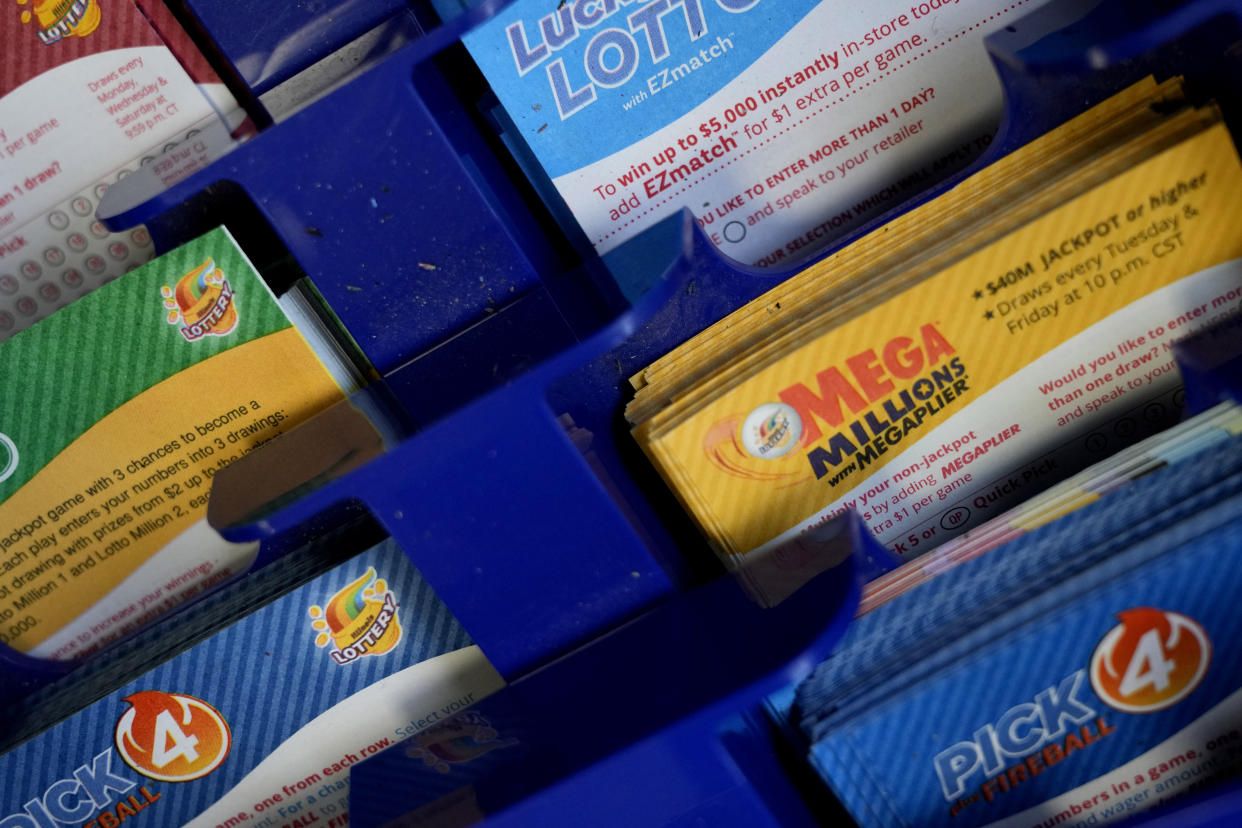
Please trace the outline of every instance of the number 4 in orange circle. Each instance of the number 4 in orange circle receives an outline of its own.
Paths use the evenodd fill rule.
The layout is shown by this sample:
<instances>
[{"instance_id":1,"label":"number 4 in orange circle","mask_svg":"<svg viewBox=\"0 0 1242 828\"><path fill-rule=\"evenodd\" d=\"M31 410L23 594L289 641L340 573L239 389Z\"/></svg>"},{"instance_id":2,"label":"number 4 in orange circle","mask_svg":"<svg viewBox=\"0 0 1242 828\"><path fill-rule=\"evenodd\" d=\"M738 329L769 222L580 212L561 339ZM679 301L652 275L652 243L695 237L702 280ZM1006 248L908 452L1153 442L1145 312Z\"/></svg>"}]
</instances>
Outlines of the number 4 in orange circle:
<instances>
[{"instance_id":1,"label":"number 4 in orange circle","mask_svg":"<svg viewBox=\"0 0 1242 828\"><path fill-rule=\"evenodd\" d=\"M141 774L160 781L183 782L200 778L214 771L227 757L231 743L231 732L222 715L207 702L188 695L155 691L142 691L125 698L130 705L117 722L115 741L119 753L128 765Z\"/></svg>"},{"instance_id":2,"label":"number 4 in orange circle","mask_svg":"<svg viewBox=\"0 0 1242 828\"><path fill-rule=\"evenodd\" d=\"M1206 673L1211 660L1211 643L1204 628L1192 618L1180 613L1149 607L1134 607L1118 613L1119 623L1101 639L1091 658L1090 677L1094 691L1109 706L1127 713L1148 713L1165 709L1179 702L1196 689Z\"/></svg>"}]
</instances>

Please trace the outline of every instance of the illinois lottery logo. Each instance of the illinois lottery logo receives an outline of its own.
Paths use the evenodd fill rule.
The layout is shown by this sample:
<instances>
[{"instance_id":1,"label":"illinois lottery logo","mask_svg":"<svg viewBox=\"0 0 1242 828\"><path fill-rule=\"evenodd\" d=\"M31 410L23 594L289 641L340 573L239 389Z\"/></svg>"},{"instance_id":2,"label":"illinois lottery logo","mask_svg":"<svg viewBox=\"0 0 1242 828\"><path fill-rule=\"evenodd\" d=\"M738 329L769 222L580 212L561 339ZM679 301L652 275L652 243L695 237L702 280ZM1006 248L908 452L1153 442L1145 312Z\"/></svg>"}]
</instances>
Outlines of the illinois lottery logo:
<instances>
[{"instance_id":1,"label":"illinois lottery logo","mask_svg":"<svg viewBox=\"0 0 1242 828\"><path fill-rule=\"evenodd\" d=\"M123 760L138 773L153 779L170 782L186 782L204 777L216 769L227 758L231 744L231 731L220 712L203 700L188 695L151 690L138 692L124 699L130 706L117 722L115 744Z\"/></svg>"},{"instance_id":2,"label":"illinois lottery logo","mask_svg":"<svg viewBox=\"0 0 1242 828\"><path fill-rule=\"evenodd\" d=\"M498 732L485 717L474 711L465 711L438 725L432 727L413 738L405 753L411 758L420 759L428 766L441 773L448 773L453 766L466 764L494 750L519 745L517 738L500 738Z\"/></svg>"},{"instance_id":3,"label":"illinois lottery logo","mask_svg":"<svg viewBox=\"0 0 1242 828\"><path fill-rule=\"evenodd\" d=\"M396 600L385 581L378 577L374 568L369 568L365 574L337 593L322 607L317 605L310 607L311 626L317 632L316 645L321 648L329 648L329 656L339 665L349 664L365 656L378 656L389 652L400 640L402 632L398 617Z\"/></svg>"},{"instance_id":4,"label":"illinois lottery logo","mask_svg":"<svg viewBox=\"0 0 1242 828\"><path fill-rule=\"evenodd\" d=\"M709 462L719 470L735 478L772 484L785 488L815 479L801 466L795 469L790 466L768 462L785 456L800 445L804 429L803 420L796 408L781 402L770 402L759 406L746 415L732 414L706 428L702 440L702 450Z\"/></svg>"},{"instance_id":5,"label":"illinois lottery logo","mask_svg":"<svg viewBox=\"0 0 1242 828\"><path fill-rule=\"evenodd\" d=\"M1148 713L1165 709L1181 701L1199 686L1210 665L1212 650L1207 633L1196 620L1180 613L1148 607L1135 607L1118 613L1119 624L1111 629L1098 644L1091 658L1090 679L1096 694L1111 707L1127 713Z\"/></svg>"},{"instance_id":6,"label":"illinois lottery logo","mask_svg":"<svg viewBox=\"0 0 1242 828\"><path fill-rule=\"evenodd\" d=\"M742 442L748 452L754 457L764 459L776 459L788 453L799 443L802 432L802 423L800 415L793 407L784 403L767 403L760 406L750 413L743 423L741 430Z\"/></svg>"},{"instance_id":7,"label":"illinois lottery logo","mask_svg":"<svg viewBox=\"0 0 1242 828\"><path fill-rule=\"evenodd\" d=\"M238 312L234 293L225 275L211 257L204 262L179 278L174 286L162 286L163 307L168 311L167 322L177 327L186 341L194 341L206 336L225 336L234 330L238 321Z\"/></svg>"},{"instance_id":8,"label":"illinois lottery logo","mask_svg":"<svg viewBox=\"0 0 1242 828\"><path fill-rule=\"evenodd\" d=\"M101 21L101 9L99 0L39 0L35 4L33 10L23 10L20 15L23 24L37 23L37 34L43 44L49 45L70 36L85 37L95 31ZM18 0L20 5L26 5L27 0Z\"/></svg>"}]
</instances>

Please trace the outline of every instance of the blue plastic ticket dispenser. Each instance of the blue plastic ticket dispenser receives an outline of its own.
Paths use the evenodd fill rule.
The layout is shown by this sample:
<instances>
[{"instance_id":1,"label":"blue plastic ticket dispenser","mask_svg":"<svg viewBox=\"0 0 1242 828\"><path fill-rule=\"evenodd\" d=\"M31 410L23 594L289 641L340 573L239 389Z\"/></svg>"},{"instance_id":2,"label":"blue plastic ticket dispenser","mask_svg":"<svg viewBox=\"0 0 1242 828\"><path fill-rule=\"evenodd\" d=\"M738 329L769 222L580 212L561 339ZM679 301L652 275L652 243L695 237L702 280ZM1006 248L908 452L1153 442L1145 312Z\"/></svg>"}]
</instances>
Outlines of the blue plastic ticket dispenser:
<instances>
[{"instance_id":1,"label":"blue plastic ticket dispenser","mask_svg":"<svg viewBox=\"0 0 1242 828\"><path fill-rule=\"evenodd\" d=\"M423 528L424 542L410 552L460 586L462 605L444 595L478 636L465 608L478 601L474 624L507 629L521 607L538 608L539 630L564 629L541 644L499 649L493 657L529 668L701 579L687 563L705 552L626 435L618 414L629 376L694 333L787 276L741 268L721 257L684 216L667 220L620 253L666 274L660 284L632 308L621 302L598 261L558 235L446 75L460 34L502 5L485 3L419 39L340 89L245 143L207 147L205 168L176 183L157 180L151 167L110 190L100 217L114 228L145 221L165 247L230 217L234 204L246 203L313 280L416 427L431 435L388 479L386 512ZM1161 35L1201 31L1209 21L1215 41L1237 28L1236 9L1225 3L1199 3L1164 16L1148 4L1103 4L1084 18L1080 3L1053 3L999 35L992 45L1009 93L1009 114L991 156L1008 151L1153 69L1133 57L1161 44ZM503 597L524 582L532 595L513 605L477 597L490 577ZM461 575L460 558L491 555L501 559L474 578ZM1179 49L1178 68L1207 75L1200 53ZM927 199L951 185L950 181L919 197Z\"/></svg>"},{"instance_id":2,"label":"blue plastic ticket dispenser","mask_svg":"<svg viewBox=\"0 0 1242 828\"><path fill-rule=\"evenodd\" d=\"M381 376L387 399L408 429L381 454L347 474L322 476L317 487L291 486L266 508L220 528L233 539L296 537L342 511L367 509L398 539L485 652L529 705L560 697L581 676L604 675L620 660L646 674L642 700L618 692L598 705L649 705L651 687L670 674L687 690L675 710L626 732L605 733L593 749L558 746L568 763L537 797L515 788L500 791L495 824L576 824L584 806L608 804L607 792L638 783L667 793L646 813L603 811L627 824L751 824L814 824L770 746L719 763L709 757L729 714L754 715L756 701L829 652L849 615L848 568L819 575L806 595L762 617L732 582L710 581L710 557L626 436L619 414L627 377L720 317L783 280L789 272L756 272L722 259L685 215L668 220L618 254L665 273L657 287L631 308L621 299L601 265L549 217L446 73L461 33L504 4L492 1L426 34L342 88L242 144L203 145L205 168L175 183L134 176L111 191L100 216L113 229L144 221L164 249L228 218L234 204L247 204L313 281ZM1104 3L1084 17L1082 3L1054 3L991 42L1009 97L1008 116L989 159L1014 148L1153 69L1147 52L1189 74L1220 72L1192 42L1224 43L1238 34L1242 7L1223 1L1189 3L1169 11L1154 3ZM703 687L671 671L677 654L664 646L680 621L733 611L760 633L702 667ZM766 640L810 628L814 633L763 661ZM713 784L697 785L675 768L709 768ZM718 638L722 629L701 628L685 651ZM272 458L259 451L247 462L260 465ZM926 200L953 184L946 182L918 198ZM1212 88L1225 99L1232 80Z\"/></svg>"}]
</instances>

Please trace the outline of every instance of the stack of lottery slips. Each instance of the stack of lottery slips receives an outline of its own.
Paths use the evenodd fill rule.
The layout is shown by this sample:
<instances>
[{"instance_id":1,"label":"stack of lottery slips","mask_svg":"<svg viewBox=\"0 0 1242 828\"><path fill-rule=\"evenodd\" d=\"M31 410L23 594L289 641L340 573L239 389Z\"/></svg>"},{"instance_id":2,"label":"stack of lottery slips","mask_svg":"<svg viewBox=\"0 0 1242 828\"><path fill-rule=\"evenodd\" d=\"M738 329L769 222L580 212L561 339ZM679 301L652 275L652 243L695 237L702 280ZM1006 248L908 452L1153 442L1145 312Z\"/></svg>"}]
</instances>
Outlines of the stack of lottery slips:
<instances>
[{"instance_id":1,"label":"stack of lottery slips","mask_svg":"<svg viewBox=\"0 0 1242 828\"><path fill-rule=\"evenodd\" d=\"M1144 82L1126 90L806 270L688 341L632 379L638 393L625 412L642 447L728 567L796 541L846 509L857 510L879 540L903 558L914 558L989 520L1112 453L1176 423L1183 404L1180 377L1172 361L1171 342L1235 314L1242 291L1242 242L1229 226L1242 207L1242 163L1215 106L1186 105L1179 82Z\"/></svg>"},{"instance_id":2,"label":"stack of lottery slips","mask_svg":"<svg viewBox=\"0 0 1242 828\"><path fill-rule=\"evenodd\" d=\"M0 343L0 375L5 376L5 393L0 398L0 599L11 613L0 625L0 643L32 657L66 661L84 659L225 582L268 563L257 542L231 543L207 522L209 491L219 470L342 400L352 380L349 366L312 315L276 296L228 230L217 228L148 262Z\"/></svg>"},{"instance_id":3,"label":"stack of lottery slips","mask_svg":"<svg viewBox=\"0 0 1242 828\"><path fill-rule=\"evenodd\" d=\"M1103 825L1205 788L1242 771L1236 724L1242 714L1242 617L1235 611L1242 575L1233 553L1242 543L1242 439L1232 438L1140 480L913 589L857 620L838 651L798 687L789 717L802 730L813 766L861 826Z\"/></svg>"},{"instance_id":4,"label":"stack of lottery slips","mask_svg":"<svg viewBox=\"0 0 1242 828\"><path fill-rule=\"evenodd\" d=\"M938 546L930 552L865 584L857 613L863 615L950 569L1091 503L1111 492L1160 469L1206 450L1242 433L1242 407L1233 402L1225 402L1204 413L1127 448L982 525Z\"/></svg>"}]
</instances>

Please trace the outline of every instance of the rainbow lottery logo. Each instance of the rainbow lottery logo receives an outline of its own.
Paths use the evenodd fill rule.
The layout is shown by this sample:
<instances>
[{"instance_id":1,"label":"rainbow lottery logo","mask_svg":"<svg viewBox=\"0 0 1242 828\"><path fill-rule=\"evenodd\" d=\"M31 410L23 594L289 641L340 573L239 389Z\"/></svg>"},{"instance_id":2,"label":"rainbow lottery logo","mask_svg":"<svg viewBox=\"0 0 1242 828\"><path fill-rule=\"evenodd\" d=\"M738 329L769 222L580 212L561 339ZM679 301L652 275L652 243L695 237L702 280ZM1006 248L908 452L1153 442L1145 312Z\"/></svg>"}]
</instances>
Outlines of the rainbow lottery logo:
<instances>
[{"instance_id":1,"label":"rainbow lottery logo","mask_svg":"<svg viewBox=\"0 0 1242 828\"><path fill-rule=\"evenodd\" d=\"M23 10L19 16L23 24L37 23L37 35L45 46L61 41L65 37L86 37L97 29L101 19L101 7L98 0L36 0L33 11ZM26 0L19 0L20 5L26 5Z\"/></svg>"},{"instance_id":2,"label":"rainbow lottery logo","mask_svg":"<svg viewBox=\"0 0 1242 828\"><path fill-rule=\"evenodd\" d=\"M19 454L16 445L7 435L0 433L0 482L7 480L17 469L19 462Z\"/></svg>"},{"instance_id":3,"label":"rainbow lottery logo","mask_svg":"<svg viewBox=\"0 0 1242 828\"><path fill-rule=\"evenodd\" d=\"M366 573L338 592L324 606L314 605L309 610L311 625L317 634L315 643L317 647L327 647L332 660L339 665L349 664L364 656L380 656L390 651L400 641L402 632L397 613L397 603L385 580L378 577L374 568L368 568Z\"/></svg>"},{"instance_id":4,"label":"rainbow lottery logo","mask_svg":"<svg viewBox=\"0 0 1242 828\"><path fill-rule=\"evenodd\" d=\"M162 286L161 293L168 323L177 327L186 341L193 342L205 336L226 336L235 329L238 321L238 313L234 293L225 275L212 258L208 258L205 262L182 276L174 286Z\"/></svg>"},{"instance_id":5,"label":"rainbow lottery logo","mask_svg":"<svg viewBox=\"0 0 1242 828\"><path fill-rule=\"evenodd\" d=\"M747 452L756 458L765 459L775 459L787 454L798 444L802 433L802 419L794 408L784 403L768 403L758 407L748 415L741 428L741 441Z\"/></svg>"}]
</instances>

